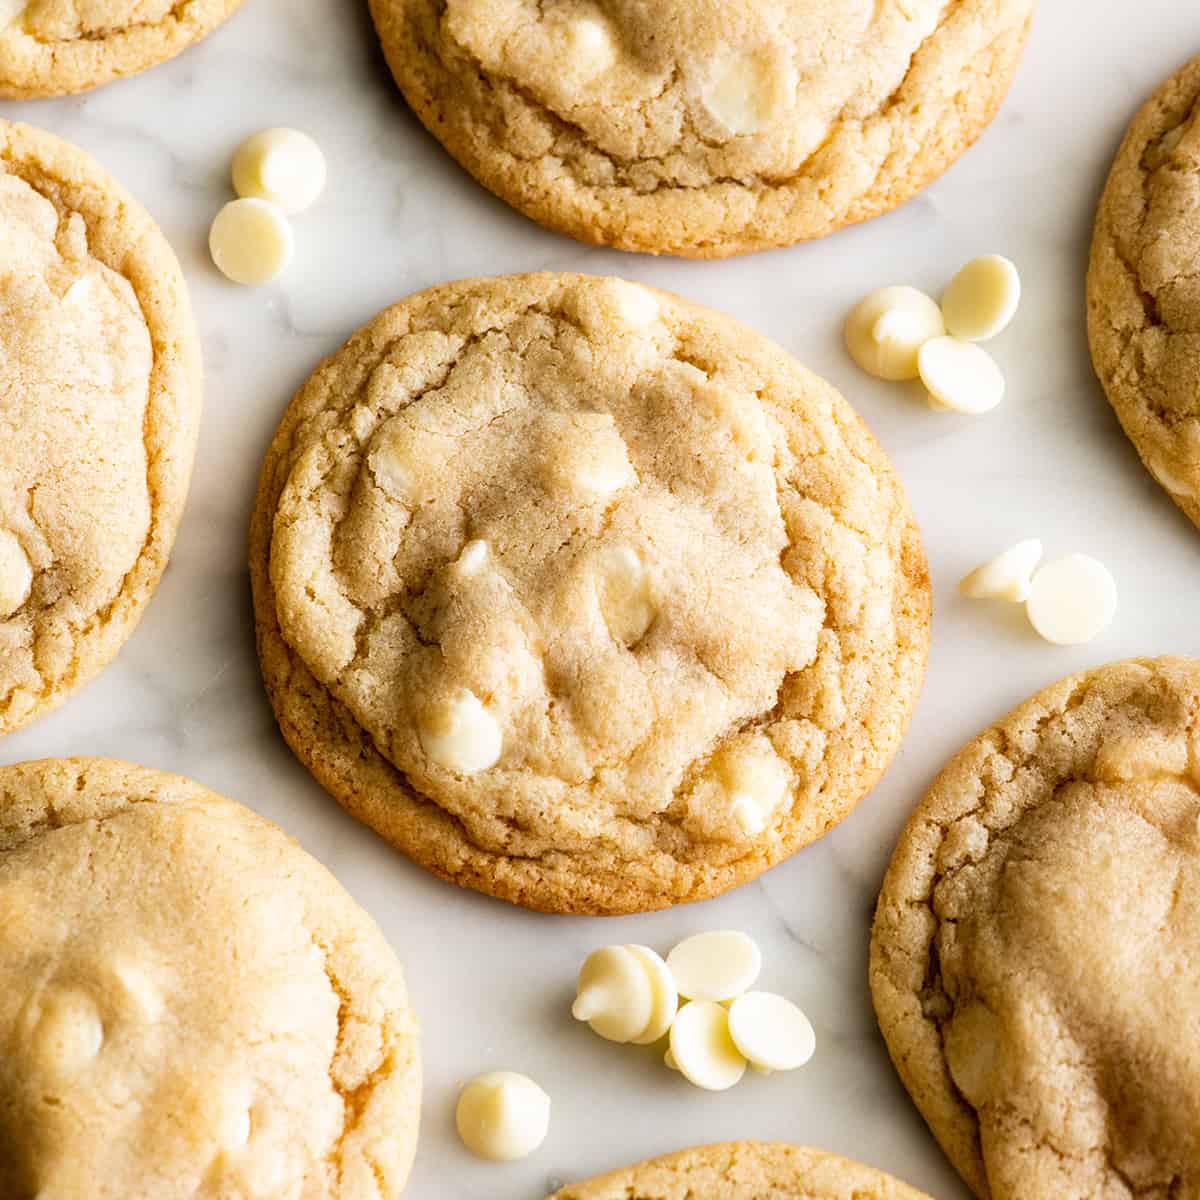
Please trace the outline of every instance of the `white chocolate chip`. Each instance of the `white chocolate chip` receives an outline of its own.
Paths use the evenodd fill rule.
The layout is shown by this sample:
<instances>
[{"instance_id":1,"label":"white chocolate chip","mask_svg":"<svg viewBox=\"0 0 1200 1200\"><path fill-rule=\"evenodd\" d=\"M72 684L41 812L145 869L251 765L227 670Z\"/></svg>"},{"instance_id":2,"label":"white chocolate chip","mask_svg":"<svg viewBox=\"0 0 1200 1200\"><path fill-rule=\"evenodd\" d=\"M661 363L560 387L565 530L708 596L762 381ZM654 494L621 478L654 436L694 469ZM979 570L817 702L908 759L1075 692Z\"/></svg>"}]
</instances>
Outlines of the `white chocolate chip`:
<instances>
[{"instance_id":1,"label":"white chocolate chip","mask_svg":"<svg viewBox=\"0 0 1200 1200\"><path fill-rule=\"evenodd\" d=\"M640 330L647 328L658 320L661 310L659 302L650 290L640 285L623 280L613 279L610 283L610 291L613 298L617 316L624 324L633 329Z\"/></svg>"},{"instance_id":2,"label":"white chocolate chip","mask_svg":"<svg viewBox=\"0 0 1200 1200\"><path fill-rule=\"evenodd\" d=\"M1014 545L972 571L960 581L959 590L962 595L974 599L999 599L1019 603L1025 602L1029 595L1033 573L1043 556L1043 546L1039 539L1028 539Z\"/></svg>"},{"instance_id":3,"label":"white chocolate chip","mask_svg":"<svg viewBox=\"0 0 1200 1200\"><path fill-rule=\"evenodd\" d=\"M779 809L787 795L790 783L789 773L777 755L770 751L769 756L740 756L726 764L726 777L731 789L731 809L736 823L746 836L756 836L764 831Z\"/></svg>"},{"instance_id":4,"label":"white chocolate chip","mask_svg":"<svg viewBox=\"0 0 1200 1200\"><path fill-rule=\"evenodd\" d=\"M666 960L680 994L692 1000L724 1001L732 999L752 987L761 970L762 959L759 947L749 936L737 931L713 931L696 935L681 942L671 951Z\"/></svg>"},{"instance_id":5,"label":"white chocolate chip","mask_svg":"<svg viewBox=\"0 0 1200 1200\"><path fill-rule=\"evenodd\" d=\"M489 768L499 760L503 743L502 731L497 721L473 692L462 689L419 726L419 738L426 755L437 765L463 775L470 775Z\"/></svg>"},{"instance_id":6,"label":"white chocolate chip","mask_svg":"<svg viewBox=\"0 0 1200 1200\"><path fill-rule=\"evenodd\" d=\"M988 412L1002 401L1005 389L1004 377L994 359L978 345L947 336L930 339L921 347L918 357L919 374L931 398L931 404L965 414L978 415Z\"/></svg>"},{"instance_id":7,"label":"white chocolate chip","mask_svg":"<svg viewBox=\"0 0 1200 1200\"><path fill-rule=\"evenodd\" d=\"M665 962L654 950L641 945L631 944L626 947L641 963L649 981L653 1000L650 1020L640 1035L632 1040L636 1045L649 1045L659 1040L668 1032L674 1020L678 1007L678 995L673 976Z\"/></svg>"},{"instance_id":8,"label":"white chocolate chip","mask_svg":"<svg viewBox=\"0 0 1200 1200\"><path fill-rule=\"evenodd\" d=\"M31 593L33 578L33 570L28 558L18 539L9 531L0 529L0 620L9 618L25 603Z\"/></svg>"},{"instance_id":9,"label":"white chocolate chip","mask_svg":"<svg viewBox=\"0 0 1200 1200\"><path fill-rule=\"evenodd\" d=\"M487 566L490 558L489 544L483 539L475 539L465 544L455 564L457 570L460 575L466 577L478 576Z\"/></svg>"},{"instance_id":10,"label":"white chocolate chip","mask_svg":"<svg viewBox=\"0 0 1200 1200\"><path fill-rule=\"evenodd\" d=\"M929 340L943 335L945 331L941 310L934 300L919 290L906 286L891 286L872 292L857 304L848 317L844 332L847 349L856 363L871 375L890 381L912 380L918 377L918 356L922 346Z\"/></svg>"},{"instance_id":11,"label":"white chocolate chip","mask_svg":"<svg viewBox=\"0 0 1200 1200\"><path fill-rule=\"evenodd\" d=\"M678 1071L679 1067L669 1047L664 1051L664 1064L669 1070ZM1198 817L1198 827L1200 827L1200 817Z\"/></svg>"},{"instance_id":12,"label":"white chocolate chip","mask_svg":"<svg viewBox=\"0 0 1200 1200\"><path fill-rule=\"evenodd\" d=\"M94 286L93 277L85 274L80 276L72 282L63 295L63 305L79 308L86 308L90 303Z\"/></svg>"},{"instance_id":13,"label":"white chocolate chip","mask_svg":"<svg viewBox=\"0 0 1200 1200\"><path fill-rule=\"evenodd\" d=\"M210 229L209 244L213 261L221 272L233 282L249 286L259 286L276 278L289 263L293 252L293 240L291 228L286 216L276 205L262 199L242 198L228 203L220 210Z\"/></svg>"},{"instance_id":14,"label":"white chocolate chip","mask_svg":"<svg viewBox=\"0 0 1200 1200\"><path fill-rule=\"evenodd\" d=\"M986 341L998 335L1009 325L1016 313L1021 297L1021 282L1016 266L1008 259L999 255L988 255L973 260L961 269L944 292L941 305L947 331L954 337L973 342Z\"/></svg>"},{"instance_id":15,"label":"white chocolate chip","mask_svg":"<svg viewBox=\"0 0 1200 1200\"><path fill-rule=\"evenodd\" d=\"M712 1091L722 1091L734 1086L744 1075L747 1063L730 1036L728 1011L722 1006L712 1001L694 1000L680 1009L671 1028L670 1053L678 1070L695 1086Z\"/></svg>"},{"instance_id":16,"label":"white chocolate chip","mask_svg":"<svg viewBox=\"0 0 1200 1200\"><path fill-rule=\"evenodd\" d=\"M482 1157L497 1161L512 1161L526 1157L541 1146L548 1134L551 1102L544 1090L526 1076L510 1071L496 1071L476 1077L463 1088L456 1107L456 1124L460 1137L469 1150Z\"/></svg>"},{"instance_id":17,"label":"white chocolate chip","mask_svg":"<svg viewBox=\"0 0 1200 1200\"><path fill-rule=\"evenodd\" d=\"M567 30L567 50L569 65L578 79L592 80L609 69L616 60L616 50L610 33L601 21L592 17L582 17L571 22Z\"/></svg>"},{"instance_id":18,"label":"white chocolate chip","mask_svg":"<svg viewBox=\"0 0 1200 1200\"><path fill-rule=\"evenodd\" d=\"M782 92L776 73L762 55L739 52L715 64L702 94L702 102L710 115L734 136L756 134L774 118L781 106Z\"/></svg>"},{"instance_id":19,"label":"white chocolate chip","mask_svg":"<svg viewBox=\"0 0 1200 1200\"><path fill-rule=\"evenodd\" d=\"M325 157L316 142L306 134L291 128L270 128L252 135L236 151L232 165L233 186L239 197L261 199L272 202L286 214L297 214L311 207L324 190L327 174Z\"/></svg>"},{"instance_id":20,"label":"white chocolate chip","mask_svg":"<svg viewBox=\"0 0 1200 1200\"><path fill-rule=\"evenodd\" d=\"M639 555L628 546L615 546L607 549L602 558L602 573L600 587L601 607L612 635L629 647L643 639L658 613L652 595L649 575Z\"/></svg>"},{"instance_id":21,"label":"white chocolate chip","mask_svg":"<svg viewBox=\"0 0 1200 1200\"><path fill-rule=\"evenodd\" d=\"M83 1068L99 1054L104 1040L103 1024L94 1001L85 993L76 989L48 988L38 999L38 1018L33 1034L34 1059L45 1069L55 1074L68 1074Z\"/></svg>"},{"instance_id":22,"label":"white chocolate chip","mask_svg":"<svg viewBox=\"0 0 1200 1200\"><path fill-rule=\"evenodd\" d=\"M1079 645L1092 640L1112 623L1117 609L1117 589L1112 574L1099 561L1082 554L1074 554L1044 565L1034 576L1027 604L1027 614L1036 631L1046 640L1059 645Z\"/></svg>"},{"instance_id":23,"label":"white chocolate chip","mask_svg":"<svg viewBox=\"0 0 1200 1200\"><path fill-rule=\"evenodd\" d=\"M629 946L613 945L594 951L584 961L577 980L577 996L571 1011L576 1020L587 1022L594 1032L607 1040L622 1043L632 1042L642 1037L655 1020L654 982L640 957Z\"/></svg>"},{"instance_id":24,"label":"white chocolate chip","mask_svg":"<svg viewBox=\"0 0 1200 1200\"><path fill-rule=\"evenodd\" d=\"M571 454L569 467L573 487L591 496L602 497L609 496L634 480L634 472L628 456L628 449L617 428L613 416L606 414L581 414L579 422L587 431L586 437L575 445Z\"/></svg>"},{"instance_id":25,"label":"white chocolate chip","mask_svg":"<svg viewBox=\"0 0 1200 1200\"><path fill-rule=\"evenodd\" d=\"M810 1060L815 1050L815 1034L809 1020L797 1006L782 996L763 992L747 992L733 1001L729 1009L729 1023L730 1035L739 1052L756 1068L763 1071L790 1070L798 1068Z\"/></svg>"}]
</instances>

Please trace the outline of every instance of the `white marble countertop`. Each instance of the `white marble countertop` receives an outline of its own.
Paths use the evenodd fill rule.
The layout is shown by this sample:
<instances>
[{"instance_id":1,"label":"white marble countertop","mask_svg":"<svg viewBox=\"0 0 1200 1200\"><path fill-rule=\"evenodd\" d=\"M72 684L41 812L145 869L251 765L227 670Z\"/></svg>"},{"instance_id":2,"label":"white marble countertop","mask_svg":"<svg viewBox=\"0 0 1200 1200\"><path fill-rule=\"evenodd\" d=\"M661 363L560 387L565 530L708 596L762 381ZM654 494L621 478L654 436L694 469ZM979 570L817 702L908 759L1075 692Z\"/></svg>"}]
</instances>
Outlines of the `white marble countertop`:
<instances>
[{"instance_id":1,"label":"white marble countertop","mask_svg":"<svg viewBox=\"0 0 1200 1200\"><path fill-rule=\"evenodd\" d=\"M814 244L718 264L659 261L582 247L537 228L479 189L419 127L387 77L362 0L249 0L228 25L174 63L78 99L0 105L0 114L49 127L94 153L143 200L173 242L191 283L207 366L206 409L191 499L170 568L137 633L115 664L56 713L2 743L0 760L71 754L114 755L186 774L273 817L330 867L381 924L405 964L425 1030L426 1098L418 1160L407 1195L419 1200L538 1200L550 1185L708 1139L780 1138L837 1150L893 1172L942 1200L968 1197L894 1077L872 1016L865 969L869 920L878 884L903 818L947 755L1031 691L1072 670L1128 655L1199 651L1200 537L1138 465L1090 371L1084 332L1083 276L1095 202L1122 130L1142 96L1200 46L1200 8L1177 0L1044 0L1011 99L979 144L939 182L899 212ZM538 917L440 883L413 867L329 801L281 743L259 683L244 562L247 524L260 457L284 404L315 363L380 308L416 289L456 277L532 269L623 273L725 309L768 333L843 390L881 438L912 494L933 569L936 613L929 678L908 739L884 782L843 826L758 882L705 905L609 922ZM818 1054L803 1072L748 1080L720 1096L694 1091L645 1052L601 1043L566 1014L575 970L587 949L612 941L641 941L663 949L700 928L731 926L754 933L767 954L763 985L793 995L813 1017ZM997 412L978 420L933 413L904 388L873 383L841 351L840 318L859 295L881 284L906 281L936 291L963 260L993 250L1012 256L1023 270L1026 297L1016 324L992 346L1007 372L1010 396ZM330 157L331 185L321 205L298 221L298 258L279 285L253 292L226 285L206 259L207 224L227 195L228 158L242 135L271 124L292 124L315 134ZM1114 628L1087 648L1055 650L1032 635L1019 611L960 601L954 583L977 560L1022 537L1038 535L1052 556L1080 549L1104 560L1119 579L1121 608ZM531 1160L502 1168L471 1160L454 1137L452 1111L458 1081L497 1066L530 1072L555 1100L550 1140Z\"/></svg>"}]
</instances>

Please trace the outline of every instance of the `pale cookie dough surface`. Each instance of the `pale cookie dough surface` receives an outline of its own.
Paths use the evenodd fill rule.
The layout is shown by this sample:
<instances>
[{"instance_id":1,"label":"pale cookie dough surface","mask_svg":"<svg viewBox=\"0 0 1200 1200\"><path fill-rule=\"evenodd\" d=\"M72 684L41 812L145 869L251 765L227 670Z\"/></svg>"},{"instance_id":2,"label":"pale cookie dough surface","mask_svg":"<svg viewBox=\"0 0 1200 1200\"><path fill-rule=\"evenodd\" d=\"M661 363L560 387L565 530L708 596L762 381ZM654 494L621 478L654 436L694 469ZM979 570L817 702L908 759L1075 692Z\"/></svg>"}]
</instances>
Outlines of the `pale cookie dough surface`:
<instances>
[{"instance_id":1,"label":"pale cookie dough surface","mask_svg":"<svg viewBox=\"0 0 1200 1200\"><path fill-rule=\"evenodd\" d=\"M321 366L291 404L265 460L252 530L251 565L263 677L286 739L332 794L406 853L439 875L530 907L569 912L631 912L714 895L758 874L841 820L875 782L896 749L924 674L930 604L926 562L905 498L885 456L843 398L768 341L718 313L619 280L550 274L455 283L413 296L382 314ZM471 740L428 735L445 713L458 713Z\"/></svg>"},{"instance_id":2,"label":"pale cookie dough surface","mask_svg":"<svg viewBox=\"0 0 1200 1200\"><path fill-rule=\"evenodd\" d=\"M0 734L10 731L57 704L106 664L130 635L166 564L186 497L201 407L199 351L183 276L167 242L144 210L88 156L47 133L0 120L0 554L6 573L0 585Z\"/></svg>"},{"instance_id":3,"label":"pale cookie dough surface","mask_svg":"<svg viewBox=\"0 0 1200 1200\"><path fill-rule=\"evenodd\" d=\"M0 768L0 1066L0 1194L7 1200L217 1200L234 1196L294 1200L395 1200L407 1175L416 1141L420 1094L417 1034L400 967L376 926L321 866L267 821L187 780L123 763L84 759L44 761Z\"/></svg>"},{"instance_id":4,"label":"pale cookie dough surface","mask_svg":"<svg viewBox=\"0 0 1200 1200\"><path fill-rule=\"evenodd\" d=\"M561 1189L547 1200L714 1200L843 1200L929 1200L921 1192L877 1170L825 1152L779 1143L734 1142L688 1149Z\"/></svg>"},{"instance_id":5,"label":"pale cookie dough surface","mask_svg":"<svg viewBox=\"0 0 1200 1200\"><path fill-rule=\"evenodd\" d=\"M428 128L483 185L540 223L585 241L656 253L717 258L816 237L899 206L943 171L973 142L998 108L1015 70L1034 6L1032 0L671 0L650 5L633 0L370 0L390 68L411 105Z\"/></svg>"},{"instance_id":6,"label":"pale cookie dough surface","mask_svg":"<svg viewBox=\"0 0 1200 1200\"><path fill-rule=\"evenodd\" d=\"M1137 114L1120 148L1099 207L1087 286L1088 324L1093 363L1111 403L1148 469L1189 517L1200 526L1200 278L1196 266L1200 253L1200 56L1164 84Z\"/></svg>"},{"instance_id":7,"label":"pale cookie dough surface","mask_svg":"<svg viewBox=\"0 0 1200 1200\"><path fill-rule=\"evenodd\" d=\"M1118 663L1067 679L1037 695L971 743L947 766L909 821L888 871L878 905L871 951L871 984L879 1021L898 1072L950 1159L982 1200L1071 1200L1186 1197L1200 1194L1200 712L1200 661L1169 658Z\"/></svg>"},{"instance_id":8,"label":"pale cookie dough surface","mask_svg":"<svg viewBox=\"0 0 1200 1200\"><path fill-rule=\"evenodd\" d=\"M171 58L210 32L236 9L242 0L31 0L6 24L3 18L12 6L0 5L0 96L18 99L77 93L140 71Z\"/></svg>"}]
</instances>

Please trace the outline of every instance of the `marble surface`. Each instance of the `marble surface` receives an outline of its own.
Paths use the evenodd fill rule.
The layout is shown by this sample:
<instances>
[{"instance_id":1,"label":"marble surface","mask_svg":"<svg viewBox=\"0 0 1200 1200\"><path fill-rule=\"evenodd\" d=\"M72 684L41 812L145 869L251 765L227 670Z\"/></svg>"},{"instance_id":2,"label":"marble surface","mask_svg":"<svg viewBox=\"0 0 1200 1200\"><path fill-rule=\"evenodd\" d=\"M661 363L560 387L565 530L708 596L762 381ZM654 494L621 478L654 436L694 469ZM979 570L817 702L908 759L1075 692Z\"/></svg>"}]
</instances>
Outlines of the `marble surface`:
<instances>
[{"instance_id":1,"label":"marble surface","mask_svg":"<svg viewBox=\"0 0 1200 1200\"><path fill-rule=\"evenodd\" d=\"M706 1140L753 1137L796 1140L843 1152L891 1171L943 1200L967 1197L893 1075L874 1022L864 979L868 926L878 884L902 820L946 756L991 719L1058 675L1125 655L1199 651L1200 537L1142 471L1092 377L1085 345L1082 288L1094 204L1122 129L1142 96L1200 45L1200 9L1177 0L1101 1L1043 3L1012 97L982 141L938 183L899 212L817 243L721 264L662 261L585 248L536 228L481 191L421 130L393 88L377 51L363 0L249 0L227 26L174 63L79 99L0 105L0 114L49 127L93 152L145 201L176 247L191 283L207 364L206 410L192 494L171 567L139 630L116 663L58 712L2 743L2 761L66 754L116 755L190 775L277 820L330 867L381 924L406 965L423 1024L427 1083L422 1142L407 1196L535 1200L553 1183ZM908 739L885 781L843 826L758 882L704 906L609 922L538 917L440 884L403 860L328 800L282 745L263 696L253 651L245 557L246 528L260 456L285 402L316 361L380 308L409 292L454 277L534 269L622 273L718 306L764 330L843 389L881 438L910 490L928 547L937 598L929 678ZM793 995L810 1013L819 1037L817 1058L801 1073L748 1080L721 1096L694 1091L643 1051L603 1044L566 1015L574 972L587 949L611 941L641 941L665 950L686 933L728 925L752 931L766 951L763 985ZM910 282L936 291L964 259L997 250L1017 260L1027 293L1016 324L992 346L1007 372L1010 393L1002 408L980 420L930 412L910 390L867 380L841 351L840 318L860 293L889 282ZM243 134L282 122L311 131L330 156L331 186L321 206L298 220L298 259L279 285L253 292L226 285L206 259L207 224L227 195L228 156ZM1055 649L1034 638L1018 609L961 602L954 582L982 556L1036 534L1052 555L1085 550L1109 564L1120 583L1120 614L1110 633L1083 649ZM528 1071L554 1096L552 1133L542 1151L522 1164L494 1167L470 1159L453 1134L452 1111L458 1081L496 1066Z\"/></svg>"}]
</instances>

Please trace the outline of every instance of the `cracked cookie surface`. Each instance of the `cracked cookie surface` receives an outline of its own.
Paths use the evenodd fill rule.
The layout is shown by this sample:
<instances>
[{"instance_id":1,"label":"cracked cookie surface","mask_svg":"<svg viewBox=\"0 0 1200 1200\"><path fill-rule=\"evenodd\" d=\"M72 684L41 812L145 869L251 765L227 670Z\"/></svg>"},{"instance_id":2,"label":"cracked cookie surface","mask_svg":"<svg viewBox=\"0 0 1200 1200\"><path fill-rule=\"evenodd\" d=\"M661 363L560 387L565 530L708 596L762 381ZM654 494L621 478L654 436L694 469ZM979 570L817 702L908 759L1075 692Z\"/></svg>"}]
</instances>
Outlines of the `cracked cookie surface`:
<instances>
[{"instance_id":1,"label":"cracked cookie surface","mask_svg":"<svg viewBox=\"0 0 1200 1200\"><path fill-rule=\"evenodd\" d=\"M1200 1193L1200 753L1200 661L1168 658L1117 663L1066 679L1037 695L971 743L947 766L909 820L880 894L871 949L871 984L879 1022L898 1072L950 1159L980 1198L996 1200L1066 1200L1183 1197Z\"/></svg>"},{"instance_id":2,"label":"cracked cookie surface","mask_svg":"<svg viewBox=\"0 0 1200 1200\"><path fill-rule=\"evenodd\" d=\"M1150 472L1194 523L1200 526L1200 270L1200 60L1198 56L1169 80L1144 104L1124 138L1101 200L1092 245L1087 290L1089 340L1095 369L1123 426Z\"/></svg>"},{"instance_id":3,"label":"cracked cookie surface","mask_svg":"<svg viewBox=\"0 0 1200 1200\"><path fill-rule=\"evenodd\" d=\"M1015 71L1033 9L1033 0L663 0L653 5L629 0L370 0L391 71L417 115L465 168L494 193L540 223L581 240L654 253L717 257L791 244L888 211L904 202L940 174L976 139L996 111Z\"/></svg>"},{"instance_id":4,"label":"cracked cookie surface","mask_svg":"<svg viewBox=\"0 0 1200 1200\"><path fill-rule=\"evenodd\" d=\"M242 0L30 0L5 24L0 16L0 96L21 99L77 93L147 69L177 55L219 25L239 6Z\"/></svg>"},{"instance_id":5,"label":"cracked cookie surface","mask_svg":"<svg viewBox=\"0 0 1200 1200\"><path fill-rule=\"evenodd\" d=\"M185 284L173 252L149 216L100 166L77 149L42 131L0 120L0 734L9 732L57 704L106 664L130 635L167 562L185 501L196 441L201 401L199 350Z\"/></svg>"},{"instance_id":6,"label":"cracked cookie surface","mask_svg":"<svg viewBox=\"0 0 1200 1200\"><path fill-rule=\"evenodd\" d=\"M613 1172L590 1181L565 1187L548 1200L692 1200L699 1197L719 1197L723 1200L768 1200L785 1196L791 1200L929 1200L924 1194L884 1173L829 1153L778 1143L737 1142L697 1147Z\"/></svg>"},{"instance_id":7,"label":"cracked cookie surface","mask_svg":"<svg viewBox=\"0 0 1200 1200\"><path fill-rule=\"evenodd\" d=\"M843 398L766 339L711 311L621 280L549 274L462 282L415 295L381 315L321 366L290 406L265 460L250 542L258 641L267 688L287 741L335 797L418 862L449 879L537 909L585 912L635 911L713 895L751 878L825 832L858 802L890 761L915 702L927 654L930 601L926 563L907 503L887 459Z\"/></svg>"},{"instance_id":8,"label":"cracked cookie surface","mask_svg":"<svg viewBox=\"0 0 1200 1200\"><path fill-rule=\"evenodd\" d=\"M420 1096L417 1032L399 965L376 926L320 865L268 821L186 779L110 760L45 760L0 768L0 1092L0 1193L8 1200L126 1199L165 1200L269 1195L274 1200L388 1200L400 1194L415 1148Z\"/></svg>"}]
</instances>

